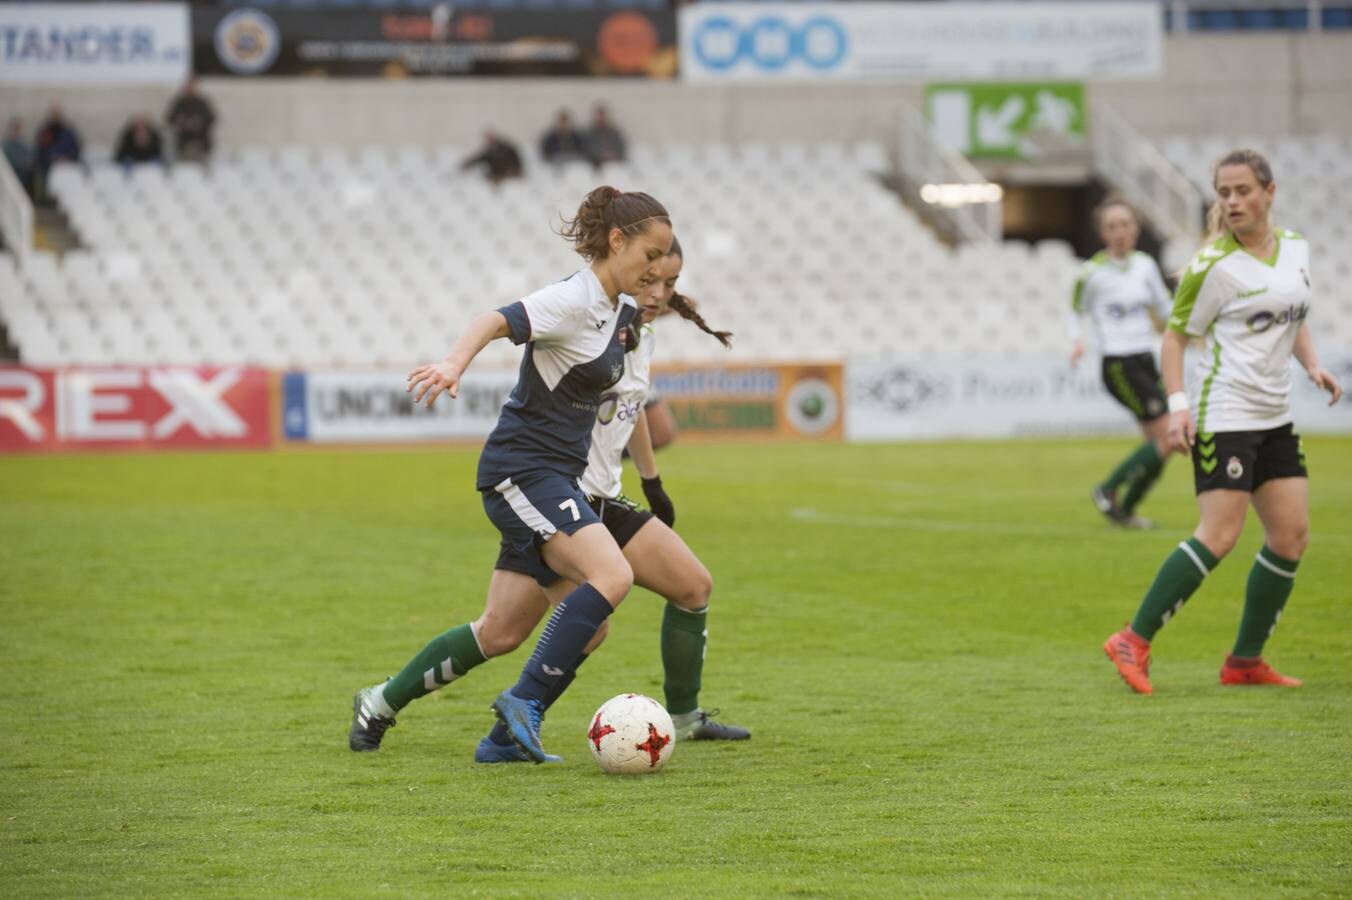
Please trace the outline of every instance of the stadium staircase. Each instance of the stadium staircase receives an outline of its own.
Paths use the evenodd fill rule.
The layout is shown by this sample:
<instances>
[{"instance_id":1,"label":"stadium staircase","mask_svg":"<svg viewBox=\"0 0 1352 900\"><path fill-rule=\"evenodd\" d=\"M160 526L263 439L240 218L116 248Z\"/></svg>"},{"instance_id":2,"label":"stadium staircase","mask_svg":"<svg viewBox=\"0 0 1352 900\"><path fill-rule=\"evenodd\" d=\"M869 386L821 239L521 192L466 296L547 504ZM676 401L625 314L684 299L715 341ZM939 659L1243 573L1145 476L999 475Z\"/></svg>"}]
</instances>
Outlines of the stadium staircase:
<instances>
[{"instance_id":1,"label":"stadium staircase","mask_svg":"<svg viewBox=\"0 0 1352 900\"><path fill-rule=\"evenodd\" d=\"M47 251L63 257L66 252L81 247L78 234L71 225L65 212L58 206L47 207L37 206L34 211L34 244L36 249Z\"/></svg>"}]
</instances>

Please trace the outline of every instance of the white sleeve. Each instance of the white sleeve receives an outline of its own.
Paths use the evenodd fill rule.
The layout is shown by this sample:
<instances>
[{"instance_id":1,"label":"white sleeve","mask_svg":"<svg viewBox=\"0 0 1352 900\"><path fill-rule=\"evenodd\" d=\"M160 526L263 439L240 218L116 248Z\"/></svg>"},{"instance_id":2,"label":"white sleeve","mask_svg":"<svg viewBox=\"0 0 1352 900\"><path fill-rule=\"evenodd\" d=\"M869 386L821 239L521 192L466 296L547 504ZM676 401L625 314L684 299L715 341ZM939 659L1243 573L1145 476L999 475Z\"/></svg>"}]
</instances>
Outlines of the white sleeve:
<instances>
[{"instance_id":1,"label":"white sleeve","mask_svg":"<svg viewBox=\"0 0 1352 900\"><path fill-rule=\"evenodd\" d=\"M577 323L582 317L588 306L587 292L579 280L570 280L547 286L525 297L521 302L529 322L530 340L546 343L563 339L575 332Z\"/></svg>"},{"instance_id":2,"label":"white sleeve","mask_svg":"<svg viewBox=\"0 0 1352 900\"><path fill-rule=\"evenodd\" d=\"M1169 328L1196 337L1203 336L1218 316L1227 299L1227 294L1223 273L1209 267L1200 272L1189 271L1183 279L1175 296L1172 314L1169 320Z\"/></svg>"}]
</instances>

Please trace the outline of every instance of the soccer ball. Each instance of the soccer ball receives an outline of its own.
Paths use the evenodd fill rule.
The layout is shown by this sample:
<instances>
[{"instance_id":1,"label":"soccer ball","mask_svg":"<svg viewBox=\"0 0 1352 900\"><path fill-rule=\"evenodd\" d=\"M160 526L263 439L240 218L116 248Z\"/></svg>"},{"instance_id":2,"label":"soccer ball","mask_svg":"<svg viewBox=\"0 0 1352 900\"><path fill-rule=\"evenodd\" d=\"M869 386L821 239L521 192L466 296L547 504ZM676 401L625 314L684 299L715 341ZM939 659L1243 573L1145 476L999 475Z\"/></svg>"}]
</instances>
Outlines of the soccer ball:
<instances>
[{"instance_id":1,"label":"soccer ball","mask_svg":"<svg viewBox=\"0 0 1352 900\"><path fill-rule=\"evenodd\" d=\"M649 697L640 694L628 693L611 698L598 709L592 719L587 734L589 748L603 771L609 774L640 774L658 772L671 756L674 744L674 730L672 720L661 704Z\"/></svg>"}]
</instances>

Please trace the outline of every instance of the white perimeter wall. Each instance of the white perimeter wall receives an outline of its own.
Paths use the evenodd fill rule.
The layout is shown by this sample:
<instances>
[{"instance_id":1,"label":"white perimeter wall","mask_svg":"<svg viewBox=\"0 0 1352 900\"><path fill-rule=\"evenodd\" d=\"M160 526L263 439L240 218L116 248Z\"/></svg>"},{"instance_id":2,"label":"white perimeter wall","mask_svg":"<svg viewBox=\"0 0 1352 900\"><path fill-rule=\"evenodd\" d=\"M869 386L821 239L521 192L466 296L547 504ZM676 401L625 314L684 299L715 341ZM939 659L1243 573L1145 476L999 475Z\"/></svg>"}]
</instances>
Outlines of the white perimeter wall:
<instances>
[{"instance_id":1,"label":"white perimeter wall","mask_svg":"<svg viewBox=\"0 0 1352 900\"><path fill-rule=\"evenodd\" d=\"M593 102L604 99L632 140L670 142L892 139L895 101L921 103L921 85L791 86L703 86L627 81L486 79L390 81L296 79L205 79L202 90L218 105L220 146L305 144L388 145L477 144L484 128L490 125L519 140L533 142L561 106L584 118ZM1092 93L1109 101L1147 135L1236 134L1259 136L1329 132L1352 135L1352 34L1184 35L1167 39L1167 75L1157 82L1095 82ZM88 143L110 145L129 114L142 111L161 116L172 90L150 89L0 86L0 120L19 114L30 134L50 101L60 100Z\"/></svg>"}]
</instances>

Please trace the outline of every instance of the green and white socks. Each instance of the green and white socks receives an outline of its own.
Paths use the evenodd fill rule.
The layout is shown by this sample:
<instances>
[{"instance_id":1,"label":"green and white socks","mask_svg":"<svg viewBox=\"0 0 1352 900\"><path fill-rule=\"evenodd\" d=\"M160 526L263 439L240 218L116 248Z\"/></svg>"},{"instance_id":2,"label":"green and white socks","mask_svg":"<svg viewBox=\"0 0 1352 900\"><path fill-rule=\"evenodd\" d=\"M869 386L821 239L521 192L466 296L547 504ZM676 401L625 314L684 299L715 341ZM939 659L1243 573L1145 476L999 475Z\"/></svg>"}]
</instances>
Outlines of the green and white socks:
<instances>
[{"instance_id":1,"label":"green and white socks","mask_svg":"<svg viewBox=\"0 0 1352 900\"><path fill-rule=\"evenodd\" d=\"M1274 630L1293 587L1299 561L1284 559L1264 545L1257 555L1247 580L1245 606L1232 655L1241 658L1255 658L1261 656L1264 645Z\"/></svg>"},{"instance_id":2,"label":"green and white socks","mask_svg":"<svg viewBox=\"0 0 1352 900\"><path fill-rule=\"evenodd\" d=\"M1257 555L1247 580L1244 610L1232 655L1241 658L1261 657L1264 645L1273 632L1293 588L1299 561L1286 559L1264 545ZM1164 562L1131 623L1131 630L1148 641L1175 615L1219 562L1201 541L1193 537L1181 543Z\"/></svg>"},{"instance_id":3,"label":"green and white socks","mask_svg":"<svg viewBox=\"0 0 1352 900\"><path fill-rule=\"evenodd\" d=\"M1127 491L1118 505L1124 512L1131 514L1158 479L1165 462L1153 440L1148 440L1139 446L1121 462L1101 485L1102 489L1110 495L1114 494L1124 483L1127 487Z\"/></svg>"},{"instance_id":4,"label":"green and white socks","mask_svg":"<svg viewBox=\"0 0 1352 900\"><path fill-rule=\"evenodd\" d=\"M480 649L471 624L464 624L451 629L435 638L410 660L400 672L386 682L369 698L375 706L384 705L389 710L375 709L382 715L389 717L413 700L437 690L484 662L486 658Z\"/></svg>"},{"instance_id":5,"label":"green and white socks","mask_svg":"<svg viewBox=\"0 0 1352 900\"><path fill-rule=\"evenodd\" d=\"M1202 542L1194 536L1179 544L1164 562L1131 623L1131 630L1148 641L1177 613L1206 577L1218 565L1218 560Z\"/></svg>"},{"instance_id":6,"label":"green and white socks","mask_svg":"<svg viewBox=\"0 0 1352 900\"><path fill-rule=\"evenodd\" d=\"M1127 477L1127 490L1119 505L1126 514L1132 514L1145 496L1158 480L1164 466L1164 460L1153 441L1146 441L1129 459L1135 462Z\"/></svg>"}]
</instances>

